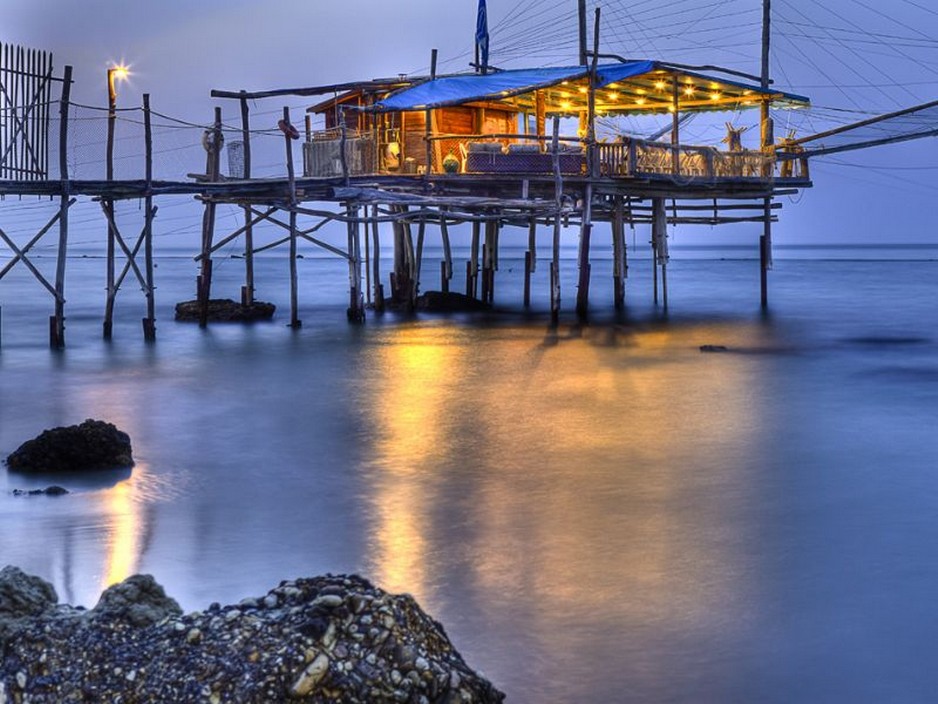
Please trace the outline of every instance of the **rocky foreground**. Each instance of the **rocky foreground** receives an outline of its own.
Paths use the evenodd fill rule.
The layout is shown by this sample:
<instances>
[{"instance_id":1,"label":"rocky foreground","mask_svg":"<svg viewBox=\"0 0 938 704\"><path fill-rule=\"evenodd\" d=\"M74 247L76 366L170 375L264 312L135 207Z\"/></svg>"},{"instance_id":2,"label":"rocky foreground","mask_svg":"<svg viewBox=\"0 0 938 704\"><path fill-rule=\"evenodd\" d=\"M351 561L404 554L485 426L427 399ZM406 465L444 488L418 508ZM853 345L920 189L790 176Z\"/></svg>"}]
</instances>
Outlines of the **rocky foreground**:
<instances>
[{"instance_id":1,"label":"rocky foreground","mask_svg":"<svg viewBox=\"0 0 938 704\"><path fill-rule=\"evenodd\" d=\"M309 702L443 704L501 702L505 696L467 665L449 641L441 625L425 614L410 595L389 595L358 576L327 576L284 582L263 596L228 606L211 605L206 611L185 614L149 575L136 575L105 591L97 605L90 610L59 604L53 586L14 567L5 567L0 575L0 704L21 703L109 702L125 704L148 702L250 703Z\"/></svg>"}]
</instances>

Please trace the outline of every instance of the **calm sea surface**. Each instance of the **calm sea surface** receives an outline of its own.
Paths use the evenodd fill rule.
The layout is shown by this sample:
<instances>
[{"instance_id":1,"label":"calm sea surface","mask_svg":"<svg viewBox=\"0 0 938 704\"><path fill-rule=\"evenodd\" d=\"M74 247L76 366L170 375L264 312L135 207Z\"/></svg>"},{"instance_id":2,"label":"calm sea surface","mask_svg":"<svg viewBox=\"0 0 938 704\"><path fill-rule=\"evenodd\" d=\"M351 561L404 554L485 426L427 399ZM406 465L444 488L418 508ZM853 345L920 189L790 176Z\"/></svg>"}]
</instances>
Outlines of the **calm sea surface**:
<instances>
[{"instance_id":1,"label":"calm sea surface","mask_svg":"<svg viewBox=\"0 0 938 704\"><path fill-rule=\"evenodd\" d=\"M49 427L94 417L112 421L131 435L138 464L129 476L34 478L0 472L0 564L11 563L54 582L62 600L92 606L102 588L135 572L151 573L189 610L263 594L282 579L328 572L358 571L389 591L408 591L441 622L468 661L518 702L931 702L938 688L938 264L935 250L777 250L768 316L758 310L758 268L750 250L687 250L669 265L670 315L651 302L651 262L633 258L625 314L611 313L610 262L595 261L592 324L579 327L568 311L557 330L547 328L546 259L535 274L534 316L522 314L519 252L503 252L495 301L514 311L488 320L463 317L375 318L358 328L345 323L347 272L337 259L300 259L302 330L287 329L287 261L277 257L258 261L258 297L281 305L275 322L247 327L217 325L205 330L171 321L173 303L192 297L196 267L187 257L157 259L158 342L142 342L143 298L129 277L118 300L114 342L101 341L105 262L92 256L69 261L66 351L46 348L51 298L19 267L0 283L0 456ZM242 262L217 261L215 294L238 297ZM56 482L73 491L65 497L12 497L10 491ZM564 251L564 309L575 299L573 251ZM723 345L726 352L701 353L700 345ZM438 272L434 250L424 271Z\"/></svg>"}]
</instances>

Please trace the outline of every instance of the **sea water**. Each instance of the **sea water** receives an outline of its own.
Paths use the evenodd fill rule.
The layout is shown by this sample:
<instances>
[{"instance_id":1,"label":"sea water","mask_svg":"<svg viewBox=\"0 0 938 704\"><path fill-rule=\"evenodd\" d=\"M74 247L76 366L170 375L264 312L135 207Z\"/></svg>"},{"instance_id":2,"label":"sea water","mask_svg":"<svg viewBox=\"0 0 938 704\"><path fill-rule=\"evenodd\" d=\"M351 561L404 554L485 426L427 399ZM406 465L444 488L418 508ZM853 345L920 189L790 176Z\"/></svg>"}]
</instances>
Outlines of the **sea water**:
<instances>
[{"instance_id":1,"label":"sea water","mask_svg":"<svg viewBox=\"0 0 938 704\"><path fill-rule=\"evenodd\" d=\"M0 455L46 428L100 417L130 433L137 463L133 470L80 477L24 476L0 471L0 560L51 580L63 601L92 606L103 587L136 572L151 573L188 610L263 594L283 578L356 571L388 591L409 592L444 625L457 648L515 702L925 702L938 690L938 433L938 264L933 250L776 250L767 314L759 309L759 272L752 250L676 250L668 268L669 310L653 303L650 258L631 257L625 312L611 310L611 262L597 257L592 269L592 317L585 326L575 321L575 251L563 249L563 316L557 329L548 325L547 261L540 252L530 315L521 308L521 251L502 252L495 298L503 312L491 316L370 314L362 327L346 323L348 271L339 259L299 259L301 330L289 329L287 262L282 256L257 259L258 298L279 304L270 323L199 326L172 322L173 303L191 298L197 269L189 257L157 257L157 342L142 341L143 298L131 272L118 297L113 342L101 340L105 262L97 255L68 261L66 349L54 352L46 346L51 299L20 265L0 283ZM242 260L216 260L215 295L237 298L243 278ZM65 497L10 495L53 483L71 490ZM439 253L428 249L424 288L436 288ZM465 252L458 250L454 288L462 290Z\"/></svg>"}]
</instances>

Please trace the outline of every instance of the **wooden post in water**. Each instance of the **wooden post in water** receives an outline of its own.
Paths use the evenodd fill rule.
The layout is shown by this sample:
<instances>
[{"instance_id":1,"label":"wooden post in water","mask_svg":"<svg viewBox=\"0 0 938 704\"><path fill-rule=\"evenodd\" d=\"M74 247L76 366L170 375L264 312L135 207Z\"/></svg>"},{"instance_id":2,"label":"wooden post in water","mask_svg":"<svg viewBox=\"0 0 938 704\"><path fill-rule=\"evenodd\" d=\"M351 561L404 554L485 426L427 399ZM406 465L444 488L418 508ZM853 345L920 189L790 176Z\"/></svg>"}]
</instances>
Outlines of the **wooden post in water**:
<instances>
[{"instance_id":1,"label":"wooden post in water","mask_svg":"<svg viewBox=\"0 0 938 704\"><path fill-rule=\"evenodd\" d=\"M552 324L556 325L559 321L561 298L560 275L559 269L560 251L561 218L563 186L559 155L559 116L553 116L552 152L555 188L555 209L552 248L552 260L550 274L550 288L551 316Z\"/></svg>"},{"instance_id":2,"label":"wooden post in water","mask_svg":"<svg viewBox=\"0 0 938 704\"><path fill-rule=\"evenodd\" d=\"M144 340L152 343L156 338L153 248L152 225L155 209L153 205L152 186L152 173L153 153L151 119L151 113L149 99L149 94L143 94L145 140L145 167L146 193L144 207L145 215L144 236L146 316L142 321Z\"/></svg>"},{"instance_id":3,"label":"wooden post in water","mask_svg":"<svg viewBox=\"0 0 938 704\"><path fill-rule=\"evenodd\" d=\"M214 235L216 204L212 196L203 196L205 204L203 215L201 265L200 274L198 278L197 295L199 310L199 325L203 328L207 326L208 318L208 306L211 294L212 270L213 263L211 257ZM209 181L214 182L220 179L220 158L222 138L221 123L221 107L216 107L214 113L214 122L207 145L206 166L206 171Z\"/></svg>"},{"instance_id":4,"label":"wooden post in water","mask_svg":"<svg viewBox=\"0 0 938 704\"><path fill-rule=\"evenodd\" d=\"M242 305L247 306L253 304L255 291L254 272L253 221L250 206L243 206L245 248L244 252L245 262L245 284L242 289L241 298ZM243 155L243 177L246 181L251 178L251 150L248 100L244 97L240 97L240 104L242 131Z\"/></svg>"},{"instance_id":5,"label":"wooden post in water","mask_svg":"<svg viewBox=\"0 0 938 704\"><path fill-rule=\"evenodd\" d=\"M470 258L467 264L467 295L474 298L478 298L479 249L480 245L481 223L474 220L471 224L471 233Z\"/></svg>"},{"instance_id":6,"label":"wooden post in water","mask_svg":"<svg viewBox=\"0 0 938 704\"><path fill-rule=\"evenodd\" d=\"M62 190L59 207L59 233L55 287L55 310L50 329L50 346L54 348L64 347L65 341L64 327L65 282L68 235L69 181L67 155L68 133L68 114L72 76L72 66L66 66L64 71L60 110L59 153L59 167Z\"/></svg>"},{"instance_id":7,"label":"wooden post in water","mask_svg":"<svg viewBox=\"0 0 938 704\"><path fill-rule=\"evenodd\" d=\"M348 232L348 244L350 283L350 306L347 313L348 320L357 324L364 321L365 317L361 279L361 251L359 221L359 207L348 202L346 211L348 218L347 228Z\"/></svg>"},{"instance_id":8,"label":"wooden post in water","mask_svg":"<svg viewBox=\"0 0 938 704\"><path fill-rule=\"evenodd\" d=\"M771 210L772 198L768 197L763 199L763 232L760 238L760 297L762 310L768 308L768 270L771 265ZM760 105L761 145L765 162L762 171L762 177L769 180L774 179L774 166L771 159L774 140L774 131L769 109L769 103L764 97ZM763 0L763 15L761 65L761 88L766 92L770 84L770 72L771 4L770 0Z\"/></svg>"},{"instance_id":9,"label":"wooden post in water","mask_svg":"<svg viewBox=\"0 0 938 704\"><path fill-rule=\"evenodd\" d=\"M613 241L613 268L614 290L614 306L616 310L620 310L624 307L626 266L625 253L626 245L625 241L624 228L623 197L617 194L614 198L614 209L611 221L611 229Z\"/></svg>"},{"instance_id":10,"label":"wooden post in water","mask_svg":"<svg viewBox=\"0 0 938 704\"><path fill-rule=\"evenodd\" d=\"M112 340L113 311L116 294L115 279L115 242L116 235L114 231L114 205L113 198L103 198L102 203L108 223L106 246L106 302L103 326L103 336L105 340ZM114 175L114 145L116 121L116 93L114 83L114 69L108 69L108 107L106 149L106 179L109 183L113 181Z\"/></svg>"},{"instance_id":11,"label":"wooden post in water","mask_svg":"<svg viewBox=\"0 0 938 704\"><path fill-rule=\"evenodd\" d=\"M289 224L289 259L291 320L289 326L294 329L300 328L302 323L298 316L298 286L297 263L297 214L295 208L297 203L296 192L295 175L291 137L288 129L284 129L284 134L290 203ZM291 126L289 107L283 106L283 121L285 126Z\"/></svg>"},{"instance_id":12,"label":"wooden post in water","mask_svg":"<svg viewBox=\"0 0 938 704\"><path fill-rule=\"evenodd\" d=\"M377 205L372 205L372 211L371 230L372 234L374 255L372 264L373 268L373 278L375 309L376 313L382 314L385 310L383 284L381 284L380 271L380 246L378 217L379 213Z\"/></svg>"},{"instance_id":13,"label":"wooden post in water","mask_svg":"<svg viewBox=\"0 0 938 704\"><path fill-rule=\"evenodd\" d=\"M418 228L416 246L416 251L414 269L412 297L411 303L415 305L417 296L419 295L422 267L423 252L426 230L426 221L424 217L421 217L418 223Z\"/></svg>"},{"instance_id":14,"label":"wooden post in water","mask_svg":"<svg viewBox=\"0 0 938 704\"><path fill-rule=\"evenodd\" d=\"M440 224L444 258L441 264L441 289L444 293L449 291L449 283L453 275L451 246L447 222L446 221L446 208L440 207Z\"/></svg>"},{"instance_id":15,"label":"wooden post in water","mask_svg":"<svg viewBox=\"0 0 938 704\"><path fill-rule=\"evenodd\" d=\"M530 307L530 291L532 274L535 270L536 262L536 231L537 225L536 218L533 216L529 218L528 229L528 246L525 253L524 274L524 307Z\"/></svg>"},{"instance_id":16,"label":"wooden post in water","mask_svg":"<svg viewBox=\"0 0 938 704\"><path fill-rule=\"evenodd\" d=\"M655 283L655 303L658 303L657 266L661 266L661 280L664 310L667 310L668 304L666 268L669 255L667 240L667 216L664 199L656 196L652 201L652 237L654 256L654 263L656 268Z\"/></svg>"},{"instance_id":17,"label":"wooden post in water","mask_svg":"<svg viewBox=\"0 0 938 704\"><path fill-rule=\"evenodd\" d=\"M579 255L578 262L578 284L576 310L577 316L582 320L586 319L588 312L590 273L589 249L590 245L592 224L591 220L592 216L592 183L587 183L584 192L584 198L582 214Z\"/></svg>"}]
</instances>

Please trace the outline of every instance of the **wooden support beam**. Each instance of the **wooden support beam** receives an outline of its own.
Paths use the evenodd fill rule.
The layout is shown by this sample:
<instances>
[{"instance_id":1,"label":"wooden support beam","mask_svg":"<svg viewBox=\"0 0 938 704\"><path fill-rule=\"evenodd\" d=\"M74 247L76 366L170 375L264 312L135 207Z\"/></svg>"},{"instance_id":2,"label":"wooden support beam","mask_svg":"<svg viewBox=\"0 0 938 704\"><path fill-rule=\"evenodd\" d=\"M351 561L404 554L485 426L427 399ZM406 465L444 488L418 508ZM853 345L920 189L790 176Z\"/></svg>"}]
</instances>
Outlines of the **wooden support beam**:
<instances>
[{"instance_id":1,"label":"wooden support beam","mask_svg":"<svg viewBox=\"0 0 938 704\"><path fill-rule=\"evenodd\" d=\"M380 262L380 245L378 215L378 205L373 205L372 210L371 231L373 239L373 247L374 251L373 260L373 278L375 309L378 314L383 313L385 308L384 303L384 299L383 284L381 284Z\"/></svg>"},{"instance_id":2,"label":"wooden support beam","mask_svg":"<svg viewBox=\"0 0 938 704\"><path fill-rule=\"evenodd\" d=\"M471 226L470 258L467 264L467 296L478 298L478 292L479 254L481 230L481 221L472 221Z\"/></svg>"},{"instance_id":3,"label":"wooden support beam","mask_svg":"<svg viewBox=\"0 0 938 704\"><path fill-rule=\"evenodd\" d=\"M553 225L552 260L550 274L550 285L551 319L554 325L558 324L561 299L560 272L559 273L561 221L563 190L563 184L559 152L559 116L554 116L553 123L552 153L553 159L555 206Z\"/></svg>"},{"instance_id":4,"label":"wooden support beam","mask_svg":"<svg viewBox=\"0 0 938 704\"><path fill-rule=\"evenodd\" d=\"M203 328L207 326L208 318L208 304L211 294L212 271L213 267L211 256L215 225L216 205L213 200L207 199L204 206L202 228L200 273L197 286L197 298L199 305L199 325ZM214 111L214 119L213 128L207 133L206 146L206 172L210 182L217 182L220 177L220 157L222 137L221 124L221 109L217 106Z\"/></svg>"},{"instance_id":5,"label":"wooden support beam","mask_svg":"<svg viewBox=\"0 0 938 704\"><path fill-rule=\"evenodd\" d=\"M611 231L613 243L613 272L614 294L614 306L616 310L620 310L624 307L625 293L626 261L626 246L624 228L623 196L615 196L613 216L611 220Z\"/></svg>"}]
</instances>

